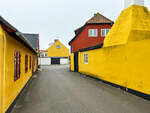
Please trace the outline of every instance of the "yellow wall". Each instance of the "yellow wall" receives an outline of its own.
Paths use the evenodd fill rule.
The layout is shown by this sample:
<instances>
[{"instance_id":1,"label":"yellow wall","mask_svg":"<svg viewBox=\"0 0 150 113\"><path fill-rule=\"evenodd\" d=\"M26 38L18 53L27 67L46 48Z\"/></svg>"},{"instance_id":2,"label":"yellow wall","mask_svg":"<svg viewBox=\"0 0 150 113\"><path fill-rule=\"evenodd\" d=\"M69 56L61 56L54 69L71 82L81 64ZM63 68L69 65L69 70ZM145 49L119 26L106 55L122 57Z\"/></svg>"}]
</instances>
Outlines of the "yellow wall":
<instances>
[{"instance_id":1,"label":"yellow wall","mask_svg":"<svg viewBox=\"0 0 150 113\"><path fill-rule=\"evenodd\" d=\"M83 58L85 58L83 56L85 52L81 52L79 54L79 72L93 76L110 82L129 88L148 94L150 94L150 69L150 38L149 40L145 40L133 42L131 42L126 45L122 45L114 47L112 47L97 49L89 51L86 51L87 54L88 52L88 60L89 60L88 64L84 64Z\"/></svg>"},{"instance_id":2,"label":"yellow wall","mask_svg":"<svg viewBox=\"0 0 150 113\"><path fill-rule=\"evenodd\" d=\"M150 94L150 68L150 18L150 14L147 8L146 7L138 6L133 5L122 12L121 14L108 34L105 39L103 48L87 51L83 52L79 52L79 72L87 74L116 84L142 92L146 94ZM84 64L84 53L88 53L88 64ZM123 23L125 21L126 25ZM128 19L125 18L128 17Z\"/></svg>"},{"instance_id":3,"label":"yellow wall","mask_svg":"<svg viewBox=\"0 0 150 113\"><path fill-rule=\"evenodd\" d=\"M105 38L104 43L104 47L114 46L119 45L125 44L129 41L128 40L139 40L144 39L149 35L150 27L150 14L149 10L145 7L141 6L133 5L128 8L122 11L122 12L112 27L110 31L106 37ZM131 35L132 32L132 37ZM136 36L136 39L135 38Z\"/></svg>"},{"instance_id":4,"label":"yellow wall","mask_svg":"<svg viewBox=\"0 0 150 113\"><path fill-rule=\"evenodd\" d=\"M71 61L70 64L71 62L70 67L71 71L74 71L74 54L72 52L71 57Z\"/></svg>"},{"instance_id":5,"label":"yellow wall","mask_svg":"<svg viewBox=\"0 0 150 113\"><path fill-rule=\"evenodd\" d=\"M50 57L69 57L69 50L70 49L66 48L59 40L55 42L52 46L47 49L47 56ZM56 48L57 45L60 45L60 48Z\"/></svg>"},{"instance_id":6,"label":"yellow wall","mask_svg":"<svg viewBox=\"0 0 150 113\"><path fill-rule=\"evenodd\" d=\"M1 25L0 26L0 113L4 113L3 110L3 97L2 99L3 93L3 76L4 74L3 73L4 65L3 62L4 64L3 60L4 62L3 57L4 53L3 52L3 48L4 44L3 46L4 42L3 44L4 39L3 32Z\"/></svg>"},{"instance_id":7,"label":"yellow wall","mask_svg":"<svg viewBox=\"0 0 150 113\"><path fill-rule=\"evenodd\" d=\"M6 68L5 73L5 106L4 104L5 108L4 107L5 111L7 110L12 103L16 97L20 92L30 78L32 74L32 69L29 68L29 64L30 58L29 56L35 56L35 64L34 71L36 70L37 64L36 66L37 62L36 64L37 60L37 57L35 53L25 46L11 36L5 32L6 40L6 56L5 60L6 58L5 64ZM21 73L20 78L16 81L14 81L14 51L17 50L21 52ZM28 71L29 72L25 73L25 54L29 55L28 56Z\"/></svg>"}]
</instances>

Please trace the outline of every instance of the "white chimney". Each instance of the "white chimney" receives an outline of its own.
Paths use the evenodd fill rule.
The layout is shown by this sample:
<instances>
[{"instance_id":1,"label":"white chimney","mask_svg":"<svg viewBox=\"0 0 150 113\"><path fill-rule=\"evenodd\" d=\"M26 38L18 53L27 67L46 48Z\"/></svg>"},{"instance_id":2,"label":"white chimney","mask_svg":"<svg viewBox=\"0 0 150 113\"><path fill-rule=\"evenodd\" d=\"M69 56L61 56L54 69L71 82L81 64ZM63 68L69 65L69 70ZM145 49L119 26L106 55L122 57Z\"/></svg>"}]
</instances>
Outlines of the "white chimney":
<instances>
[{"instance_id":1,"label":"white chimney","mask_svg":"<svg viewBox=\"0 0 150 113\"><path fill-rule=\"evenodd\" d=\"M124 5L125 9L132 5L135 5L144 6L144 0L124 0L125 4L124 2L125 7Z\"/></svg>"}]
</instances>

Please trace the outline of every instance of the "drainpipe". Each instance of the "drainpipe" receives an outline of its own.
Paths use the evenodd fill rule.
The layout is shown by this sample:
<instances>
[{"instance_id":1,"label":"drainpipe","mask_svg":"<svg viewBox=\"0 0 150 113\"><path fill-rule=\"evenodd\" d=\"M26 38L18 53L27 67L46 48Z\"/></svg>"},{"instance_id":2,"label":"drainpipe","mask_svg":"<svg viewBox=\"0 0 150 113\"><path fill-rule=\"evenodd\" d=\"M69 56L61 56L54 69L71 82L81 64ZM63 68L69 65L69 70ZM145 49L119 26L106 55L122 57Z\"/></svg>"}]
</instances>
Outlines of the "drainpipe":
<instances>
[{"instance_id":1,"label":"drainpipe","mask_svg":"<svg viewBox=\"0 0 150 113\"><path fill-rule=\"evenodd\" d=\"M128 8L129 6L134 5L144 6L144 0L124 0L124 9Z\"/></svg>"}]
</instances>

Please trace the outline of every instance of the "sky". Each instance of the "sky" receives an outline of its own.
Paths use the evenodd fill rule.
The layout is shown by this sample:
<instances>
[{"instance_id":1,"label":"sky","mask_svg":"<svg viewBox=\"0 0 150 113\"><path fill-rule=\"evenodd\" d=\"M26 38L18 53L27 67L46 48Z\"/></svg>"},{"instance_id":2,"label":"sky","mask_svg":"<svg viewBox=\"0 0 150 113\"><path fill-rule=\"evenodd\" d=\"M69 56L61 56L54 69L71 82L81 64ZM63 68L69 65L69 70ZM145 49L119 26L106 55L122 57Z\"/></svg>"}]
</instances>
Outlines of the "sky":
<instances>
[{"instance_id":1,"label":"sky","mask_svg":"<svg viewBox=\"0 0 150 113\"><path fill-rule=\"evenodd\" d=\"M65 45L69 48L68 42L75 36L74 31L76 29L80 27L85 24L85 22L91 18L94 14L98 12L112 20L115 21L120 14L121 12L124 8L124 0L1 0L0 5L1 3L0 10L0 15L4 18L11 24L15 27L20 31L24 33L38 33L40 36L40 49L46 49L49 47L49 43L53 43L54 39L58 39ZM145 6L147 6L150 10L150 0L145 0Z\"/></svg>"}]
</instances>

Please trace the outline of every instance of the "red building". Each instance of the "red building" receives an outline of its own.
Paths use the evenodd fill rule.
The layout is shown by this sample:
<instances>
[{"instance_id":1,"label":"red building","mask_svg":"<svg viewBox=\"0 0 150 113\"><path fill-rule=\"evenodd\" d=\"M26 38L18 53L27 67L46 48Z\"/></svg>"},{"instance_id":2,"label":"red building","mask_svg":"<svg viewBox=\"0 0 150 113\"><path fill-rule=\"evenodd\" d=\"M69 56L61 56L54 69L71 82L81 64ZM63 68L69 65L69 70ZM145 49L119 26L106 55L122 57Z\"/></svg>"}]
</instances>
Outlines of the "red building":
<instances>
[{"instance_id":1,"label":"red building","mask_svg":"<svg viewBox=\"0 0 150 113\"><path fill-rule=\"evenodd\" d=\"M104 40L105 37L109 31L113 24L113 21L112 21L104 16L98 13L97 14L93 14L95 15L89 20L85 23L86 24L76 30L75 31L75 36L69 43L69 44L71 47L71 53L78 52L80 48L81 49L82 49L86 48L100 44L102 44Z\"/></svg>"}]
</instances>

